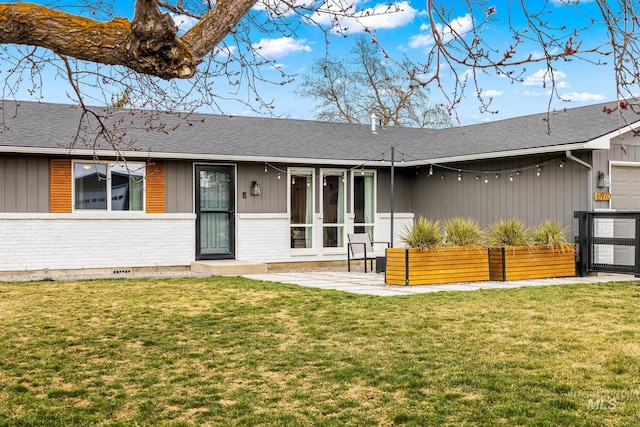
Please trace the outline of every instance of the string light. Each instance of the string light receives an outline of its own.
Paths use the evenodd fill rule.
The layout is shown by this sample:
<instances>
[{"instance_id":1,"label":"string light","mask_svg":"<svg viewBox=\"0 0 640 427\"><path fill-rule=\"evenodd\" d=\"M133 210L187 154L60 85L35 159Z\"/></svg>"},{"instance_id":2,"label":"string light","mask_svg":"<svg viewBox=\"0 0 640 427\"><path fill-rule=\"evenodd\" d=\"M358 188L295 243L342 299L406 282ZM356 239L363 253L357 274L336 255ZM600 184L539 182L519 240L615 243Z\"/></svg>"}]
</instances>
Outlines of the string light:
<instances>
[{"instance_id":1,"label":"string light","mask_svg":"<svg viewBox=\"0 0 640 427\"><path fill-rule=\"evenodd\" d=\"M509 181L510 179L510 182L513 182L514 181L514 177L512 172L510 175Z\"/></svg>"},{"instance_id":2,"label":"string light","mask_svg":"<svg viewBox=\"0 0 640 427\"><path fill-rule=\"evenodd\" d=\"M489 180L488 182L488 175L485 175L484 182L486 184L488 184Z\"/></svg>"},{"instance_id":3,"label":"string light","mask_svg":"<svg viewBox=\"0 0 640 427\"><path fill-rule=\"evenodd\" d=\"M429 171L428 176L433 176L433 167L431 164L430 167Z\"/></svg>"},{"instance_id":4,"label":"string light","mask_svg":"<svg viewBox=\"0 0 640 427\"><path fill-rule=\"evenodd\" d=\"M459 170L457 179L459 180L457 181L462 181L462 175L460 170Z\"/></svg>"},{"instance_id":5,"label":"string light","mask_svg":"<svg viewBox=\"0 0 640 427\"><path fill-rule=\"evenodd\" d=\"M497 173L495 175L495 179L499 179L500 175L501 174Z\"/></svg>"},{"instance_id":6,"label":"string light","mask_svg":"<svg viewBox=\"0 0 640 427\"><path fill-rule=\"evenodd\" d=\"M277 178L279 181L281 179L281 175L279 171L278 173Z\"/></svg>"},{"instance_id":7,"label":"string light","mask_svg":"<svg viewBox=\"0 0 640 427\"><path fill-rule=\"evenodd\" d=\"M327 178L325 175L323 178L323 186L327 186Z\"/></svg>"},{"instance_id":8,"label":"string light","mask_svg":"<svg viewBox=\"0 0 640 427\"><path fill-rule=\"evenodd\" d=\"M292 176L291 184L294 185L296 184L295 176Z\"/></svg>"},{"instance_id":9,"label":"string light","mask_svg":"<svg viewBox=\"0 0 640 427\"><path fill-rule=\"evenodd\" d=\"M538 165L535 167L537 168L536 171L536 176L541 176L542 168L542 166Z\"/></svg>"},{"instance_id":10,"label":"string light","mask_svg":"<svg viewBox=\"0 0 640 427\"><path fill-rule=\"evenodd\" d=\"M559 167L562 168L564 167L565 163L564 159L563 161L562 159L559 164Z\"/></svg>"},{"instance_id":11,"label":"string light","mask_svg":"<svg viewBox=\"0 0 640 427\"><path fill-rule=\"evenodd\" d=\"M267 173L268 171L267 166L265 163L264 172Z\"/></svg>"}]
</instances>

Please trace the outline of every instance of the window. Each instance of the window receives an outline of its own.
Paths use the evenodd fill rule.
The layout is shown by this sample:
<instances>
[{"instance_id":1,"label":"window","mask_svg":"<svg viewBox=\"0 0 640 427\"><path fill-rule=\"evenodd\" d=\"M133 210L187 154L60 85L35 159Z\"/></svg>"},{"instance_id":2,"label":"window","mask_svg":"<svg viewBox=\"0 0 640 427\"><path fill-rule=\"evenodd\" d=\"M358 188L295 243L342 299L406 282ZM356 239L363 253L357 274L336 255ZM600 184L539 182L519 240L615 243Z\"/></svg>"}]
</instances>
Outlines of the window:
<instances>
[{"instance_id":1,"label":"window","mask_svg":"<svg viewBox=\"0 0 640 427\"><path fill-rule=\"evenodd\" d=\"M322 176L323 239L323 247L327 248L344 246L344 229L345 207L345 175L344 171L323 171Z\"/></svg>"},{"instance_id":2,"label":"window","mask_svg":"<svg viewBox=\"0 0 640 427\"><path fill-rule=\"evenodd\" d=\"M314 187L313 182L313 170L293 169L290 172L290 183L289 187L290 203L290 228L291 248L313 248L313 221L314 203L313 191Z\"/></svg>"},{"instance_id":3,"label":"window","mask_svg":"<svg viewBox=\"0 0 640 427\"><path fill-rule=\"evenodd\" d=\"M144 187L145 165L137 163L109 163L75 162L73 168L74 190L74 209L79 210L143 211L144 207Z\"/></svg>"},{"instance_id":4,"label":"window","mask_svg":"<svg viewBox=\"0 0 640 427\"><path fill-rule=\"evenodd\" d=\"M353 180L353 196L354 224L354 233L368 233L371 239L374 240L375 206L375 176L374 172L363 171L354 171Z\"/></svg>"}]
</instances>

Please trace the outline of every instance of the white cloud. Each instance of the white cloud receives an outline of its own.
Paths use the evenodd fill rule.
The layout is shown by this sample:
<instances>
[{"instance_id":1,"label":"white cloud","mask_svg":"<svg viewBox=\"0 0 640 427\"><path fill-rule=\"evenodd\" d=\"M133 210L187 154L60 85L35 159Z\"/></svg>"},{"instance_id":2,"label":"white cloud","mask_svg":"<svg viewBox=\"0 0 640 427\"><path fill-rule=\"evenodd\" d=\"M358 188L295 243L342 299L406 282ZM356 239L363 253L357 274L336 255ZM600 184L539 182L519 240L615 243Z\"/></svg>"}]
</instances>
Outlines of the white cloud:
<instances>
[{"instance_id":1,"label":"white cloud","mask_svg":"<svg viewBox=\"0 0 640 427\"><path fill-rule=\"evenodd\" d=\"M549 70L545 69L541 69L530 75L524 79L523 84L525 86L530 86L545 87L551 84L552 81L552 74L557 87L566 77L566 74L561 71L554 71L553 73Z\"/></svg>"},{"instance_id":2,"label":"white cloud","mask_svg":"<svg viewBox=\"0 0 640 427\"><path fill-rule=\"evenodd\" d=\"M504 92L502 91L491 89L490 90L486 90L481 92L481 95L491 97L500 96L504 94Z\"/></svg>"},{"instance_id":3,"label":"white cloud","mask_svg":"<svg viewBox=\"0 0 640 427\"><path fill-rule=\"evenodd\" d=\"M300 0L285 1L281 0L258 0L253 7L254 10L267 11L273 15L278 17L289 16L295 13L295 7L302 7L310 5L310 1Z\"/></svg>"},{"instance_id":4,"label":"white cloud","mask_svg":"<svg viewBox=\"0 0 640 427\"><path fill-rule=\"evenodd\" d=\"M344 33L362 32L365 28L370 30L381 29L390 29L400 27L412 22L418 11L412 7L408 1L403 1L389 5L387 4L378 4L373 7L360 10L357 10L357 2L341 0L327 0L316 12L311 19L321 24L332 26L335 32ZM345 13L350 16L343 16Z\"/></svg>"},{"instance_id":5,"label":"white cloud","mask_svg":"<svg viewBox=\"0 0 640 427\"><path fill-rule=\"evenodd\" d=\"M595 94L583 92L581 93L576 92L573 92L560 95L560 98L567 101L585 102L598 101L604 100L606 96L599 94Z\"/></svg>"},{"instance_id":6,"label":"white cloud","mask_svg":"<svg viewBox=\"0 0 640 427\"><path fill-rule=\"evenodd\" d=\"M424 47L434 45L435 41L432 34L418 34L410 37L409 42L409 47L414 48Z\"/></svg>"},{"instance_id":7,"label":"white cloud","mask_svg":"<svg viewBox=\"0 0 640 427\"><path fill-rule=\"evenodd\" d=\"M445 43L464 35L473 30L473 20L470 14L468 14L461 17L456 18L447 24L437 24L436 30L437 32ZM419 28L426 33L424 33L413 36L410 37L409 46L413 48L425 47L433 45L435 41L429 25L424 24Z\"/></svg>"},{"instance_id":8,"label":"white cloud","mask_svg":"<svg viewBox=\"0 0 640 427\"><path fill-rule=\"evenodd\" d=\"M199 20L196 18L184 15L174 14L172 12L171 16L175 24L178 28L179 32L186 32L192 28Z\"/></svg>"},{"instance_id":9,"label":"white cloud","mask_svg":"<svg viewBox=\"0 0 640 427\"><path fill-rule=\"evenodd\" d=\"M547 91L543 92L533 91L528 90L524 92L523 91L523 96L532 97L545 96L549 96L551 95L551 91Z\"/></svg>"},{"instance_id":10,"label":"white cloud","mask_svg":"<svg viewBox=\"0 0 640 427\"><path fill-rule=\"evenodd\" d=\"M280 58L296 52L310 52L313 50L309 45L305 44L306 40L304 39L296 40L290 37L281 37L283 38L271 39L262 39L256 44L251 47L258 49L259 54L265 57L276 58Z\"/></svg>"}]
</instances>

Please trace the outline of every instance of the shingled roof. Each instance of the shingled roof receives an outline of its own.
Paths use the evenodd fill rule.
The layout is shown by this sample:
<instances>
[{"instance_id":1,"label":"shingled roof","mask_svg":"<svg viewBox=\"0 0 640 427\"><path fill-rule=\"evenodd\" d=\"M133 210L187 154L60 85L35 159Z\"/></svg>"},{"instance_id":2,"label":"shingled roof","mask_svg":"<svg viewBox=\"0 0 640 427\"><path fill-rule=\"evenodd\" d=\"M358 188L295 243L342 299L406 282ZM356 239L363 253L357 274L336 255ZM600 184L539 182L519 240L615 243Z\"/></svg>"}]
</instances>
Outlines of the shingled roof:
<instances>
[{"instance_id":1,"label":"shingled roof","mask_svg":"<svg viewBox=\"0 0 640 427\"><path fill-rule=\"evenodd\" d=\"M617 113L607 114L603 111L605 106L612 107L616 104L608 103L568 109L556 112L537 114L468 126L443 129L422 129L393 127L377 128L374 134L370 126L316 121L201 114L190 114L189 122L167 114L160 114L162 121L170 131L163 132L147 131L141 118L131 114L131 110L123 110L121 116L125 123L131 122L125 137L135 142L135 150L123 143L121 150L129 157L175 158L213 160L280 161L308 163L350 164L355 165L388 156L389 150L392 146L406 157L407 165L425 162L439 163L571 150L608 148L609 138L628 129L629 124L638 125L640 118L630 113L627 121ZM0 152L51 154L94 154L92 149L76 145L71 149L80 119L80 109L69 105L19 101L17 107L13 101L5 101L0 103L5 128L0 127ZM106 156L114 153L103 144L95 154Z\"/></svg>"}]
</instances>

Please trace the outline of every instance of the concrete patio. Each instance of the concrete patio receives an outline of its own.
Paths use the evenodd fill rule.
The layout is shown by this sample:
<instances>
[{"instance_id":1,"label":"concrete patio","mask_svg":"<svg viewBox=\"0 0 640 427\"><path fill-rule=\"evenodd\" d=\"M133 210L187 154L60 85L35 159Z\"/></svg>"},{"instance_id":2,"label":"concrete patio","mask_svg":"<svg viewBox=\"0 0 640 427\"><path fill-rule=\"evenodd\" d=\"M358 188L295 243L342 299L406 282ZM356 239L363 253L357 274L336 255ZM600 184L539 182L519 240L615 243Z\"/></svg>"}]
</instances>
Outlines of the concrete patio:
<instances>
[{"instance_id":1,"label":"concrete patio","mask_svg":"<svg viewBox=\"0 0 640 427\"><path fill-rule=\"evenodd\" d=\"M250 279L293 284L306 287L335 290L358 294L363 294L379 296L396 296L449 291L470 291L482 289L516 288L528 286L542 286L587 283L603 283L615 281L639 281L640 279L630 275L616 275L612 274L599 276L559 278L501 282L492 281L418 286L398 286L386 285L384 273L379 274L373 273L364 273L341 271L297 271L295 272L273 272L258 274L246 274L242 276Z\"/></svg>"}]
</instances>

